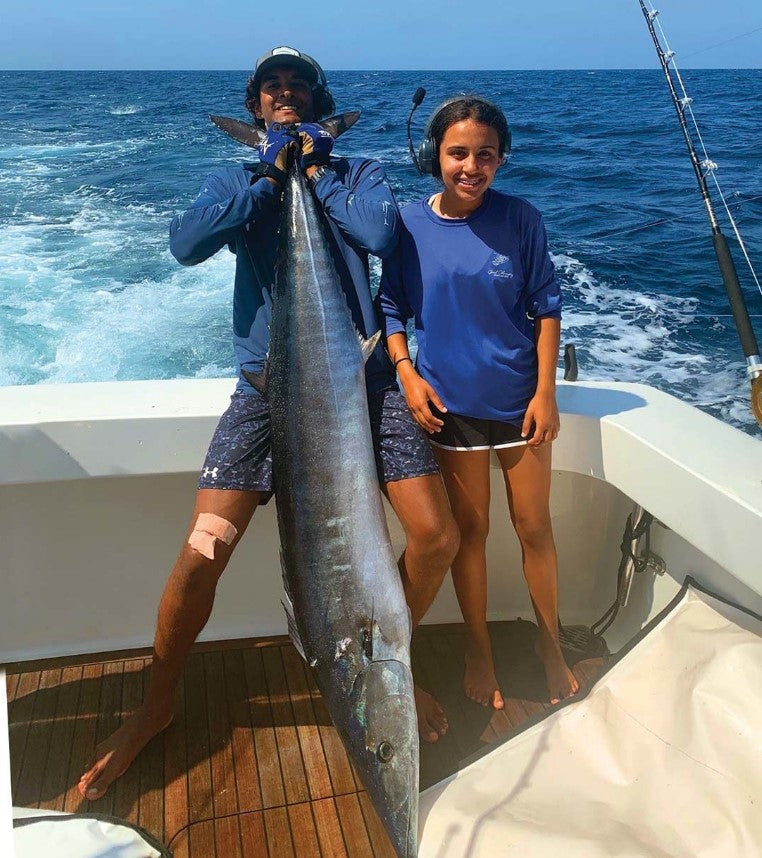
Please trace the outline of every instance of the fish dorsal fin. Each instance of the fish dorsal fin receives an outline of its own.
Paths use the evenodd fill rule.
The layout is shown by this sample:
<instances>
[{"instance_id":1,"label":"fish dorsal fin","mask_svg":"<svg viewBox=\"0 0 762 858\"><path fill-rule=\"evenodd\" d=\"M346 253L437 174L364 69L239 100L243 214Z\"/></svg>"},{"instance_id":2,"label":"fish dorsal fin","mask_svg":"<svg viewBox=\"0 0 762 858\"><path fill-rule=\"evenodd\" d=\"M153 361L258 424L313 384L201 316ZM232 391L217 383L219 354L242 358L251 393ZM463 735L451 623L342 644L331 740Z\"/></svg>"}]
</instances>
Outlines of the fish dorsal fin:
<instances>
[{"instance_id":1,"label":"fish dorsal fin","mask_svg":"<svg viewBox=\"0 0 762 858\"><path fill-rule=\"evenodd\" d=\"M266 393L268 373L268 362L266 361L262 371L256 374L242 368L242 373L248 382L260 393L264 395Z\"/></svg>"},{"instance_id":2,"label":"fish dorsal fin","mask_svg":"<svg viewBox=\"0 0 762 858\"><path fill-rule=\"evenodd\" d=\"M285 570L285 564L282 550L280 550L280 558L283 587L283 596L281 603L286 614L288 633L295 647L304 661L306 662L307 660L303 645L297 627L294 610L287 578Z\"/></svg>"},{"instance_id":3,"label":"fish dorsal fin","mask_svg":"<svg viewBox=\"0 0 762 858\"><path fill-rule=\"evenodd\" d=\"M318 124L334 138L338 137L354 125L361 115L361 111L352 111L341 114L337 114L321 121Z\"/></svg>"},{"instance_id":4,"label":"fish dorsal fin","mask_svg":"<svg viewBox=\"0 0 762 858\"><path fill-rule=\"evenodd\" d=\"M367 362L372 353L375 349L381 337L381 332L380 330L368 338L364 338L362 334L357 330L357 334L364 362Z\"/></svg>"},{"instance_id":5,"label":"fish dorsal fin","mask_svg":"<svg viewBox=\"0 0 762 858\"><path fill-rule=\"evenodd\" d=\"M375 621L375 601L372 601L371 614L368 625L363 629L362 640L362 644L364 655L369 661L373 661L373 655L374 649L373 642L374 634L377 629Z\"/></svg>"},{"instance_id":6,"label":"fish dorsal fin","mask_svg":"<svg viewBox=\"0 0 762 858\"><path fill-rule=\"evenodd\" d=\"M371 662L373 658L373 626L371 622L371 625L363 629L362 636L362 646L365 657Z\"/></svg>"},{"instance_id":7,"label":"fish dorsal fin","mask_svg":"<svg viewBox=\"0 0 762 858\"><path fill-rule=\"evenodd\" d=\"M219 128L238 142L256 149L265 138L265 131L257 126L232 118L215 115L210 115L210 120Z\"/></svg>"}]
</instances>

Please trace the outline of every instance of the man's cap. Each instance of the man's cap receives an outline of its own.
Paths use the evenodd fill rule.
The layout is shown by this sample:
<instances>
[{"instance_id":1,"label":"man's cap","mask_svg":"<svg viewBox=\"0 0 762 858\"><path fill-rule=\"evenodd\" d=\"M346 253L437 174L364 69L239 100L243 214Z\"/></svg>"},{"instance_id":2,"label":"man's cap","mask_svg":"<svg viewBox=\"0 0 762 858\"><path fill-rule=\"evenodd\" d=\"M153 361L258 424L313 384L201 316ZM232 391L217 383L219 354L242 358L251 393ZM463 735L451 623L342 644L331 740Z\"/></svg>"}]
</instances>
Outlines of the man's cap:
<instances>
[{"instance_id":1,"label":"man's cap","mask_svg":"<svg viewBox=\"0 0 762 858\"><path fill-rule=\"evenodd\" d=\"M326 87L327 83L325 73L317 62L310 56L287 46L280 46L274 48L263 55L256 61L254 72L254 83L258 89L262 78L267 69L277 66L291 66L300 70L313 87L318 86Z\"/></svg>"}]
</instances>

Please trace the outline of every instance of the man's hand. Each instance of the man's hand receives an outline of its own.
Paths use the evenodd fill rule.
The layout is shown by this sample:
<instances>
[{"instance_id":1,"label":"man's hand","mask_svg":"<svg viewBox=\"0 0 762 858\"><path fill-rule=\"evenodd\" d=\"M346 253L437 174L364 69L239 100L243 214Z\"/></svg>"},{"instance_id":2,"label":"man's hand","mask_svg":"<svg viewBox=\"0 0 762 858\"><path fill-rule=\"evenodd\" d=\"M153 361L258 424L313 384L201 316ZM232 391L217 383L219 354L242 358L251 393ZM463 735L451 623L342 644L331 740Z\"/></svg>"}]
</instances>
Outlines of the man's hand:
<instances>
[{"instance_id":1,"label":"man's hand","mask_svg":"<svg viewBox=\"0 0 762 858\"><path fill-rule=\"evenodd\" d=\"M439 432L444 422L431 412L430 401L441 412L446 412L447 410L433 387L419 375L411 363L406 361L405 364L400 364L405 367L400 373L400 379L406 400L416 422L429 434Z\"/></svg>"},{"instance_id":2,"label":"man's hand","mask_svg":"<svg viewBox=\"0 0 762 858\"><path fill-rule=\"evenodd\" d=\"M297 133L291 128L287 128L274 122L268 130L264 141L259 145L258 150L261 163L268 164L281 174L277 177L282 186L286 181L289 154L297 145Z\"/></svg>"},{"instance_id":3,"label":"man's hand","mask_svg":"<svg viewBox=\"0 0 762 858\"><path fill-rule=\"evenodd\" d=\"M311 166L328 165L329 157L334 145L334 138L317 123L303 123L298 126L298 134L300 139L302 155L301 160L301 167L304 171Z\"/></svg>"},{"instance_id":4,"label":"man's hand","mask_svg":"<svg viewBox=\"0 0 762 858\"><path fill-rule=\"evenodd\" d=\"M528 405L522 426L522 437L527 438L534 423L534 433L528 439L529 446L538 446L544 443L552 442L558 435L560 428L560 418L554 392L537 392Z\"/></svg>"}]
</instances>

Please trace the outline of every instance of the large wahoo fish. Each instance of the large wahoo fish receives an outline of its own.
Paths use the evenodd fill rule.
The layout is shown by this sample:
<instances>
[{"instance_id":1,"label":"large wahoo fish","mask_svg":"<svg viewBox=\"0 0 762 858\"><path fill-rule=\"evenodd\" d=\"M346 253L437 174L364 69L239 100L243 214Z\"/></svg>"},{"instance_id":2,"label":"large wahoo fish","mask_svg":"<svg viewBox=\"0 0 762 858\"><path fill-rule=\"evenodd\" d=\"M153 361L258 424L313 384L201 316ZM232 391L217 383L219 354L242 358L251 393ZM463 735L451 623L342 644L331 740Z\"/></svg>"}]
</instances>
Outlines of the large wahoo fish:
<instances>
[{"instance_id":1,"label":"large wahoo fish","mask_svg":"<svg viewBox=\"0 0 762 858\"><path fill-rule=\"evenodd\" d=\"M377 482L365 388L364 363L379 339L363 340L356 331L331 255L323 223L300 170L291 164L282 201L279 258L274 285L270 351L265 374L249 379L267 392L271 414L273 467L286 599L294 607L289 629L314 674L333 721L399 856L411 858L417 854L418 734L409 651L410 621ZM212 116L212 121L239 142L256 147L265 135L258 128L235 120ZM335 138L355 122L360 114L345 114L319 123Z\"/></svg>"}]
</instances>

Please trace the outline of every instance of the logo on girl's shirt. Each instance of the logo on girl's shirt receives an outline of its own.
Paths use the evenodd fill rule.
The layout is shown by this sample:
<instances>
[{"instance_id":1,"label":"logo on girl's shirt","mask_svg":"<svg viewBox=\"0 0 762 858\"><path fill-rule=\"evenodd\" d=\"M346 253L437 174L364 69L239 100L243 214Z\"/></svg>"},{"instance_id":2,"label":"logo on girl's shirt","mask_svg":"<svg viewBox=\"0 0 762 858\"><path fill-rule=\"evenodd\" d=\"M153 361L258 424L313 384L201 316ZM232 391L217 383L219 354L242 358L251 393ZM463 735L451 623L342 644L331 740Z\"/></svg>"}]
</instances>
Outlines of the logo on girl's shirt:
<instances>
[{"instance_id":1,"label":"logo on girl's shirt","mask_svg":"<svg viewBox=\"0 0 762 858\"><path fill-rule=\"evenodd\" d=\"M513 272L511 258L501 254L497 254L491 259L490 266L487 272L489 276L500 279L512 279L514 275Z\"/></svg>"}]
</instances>

